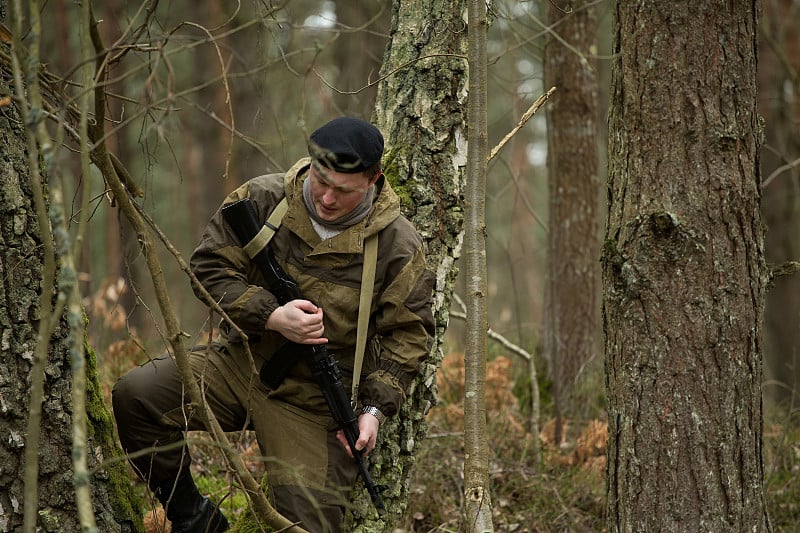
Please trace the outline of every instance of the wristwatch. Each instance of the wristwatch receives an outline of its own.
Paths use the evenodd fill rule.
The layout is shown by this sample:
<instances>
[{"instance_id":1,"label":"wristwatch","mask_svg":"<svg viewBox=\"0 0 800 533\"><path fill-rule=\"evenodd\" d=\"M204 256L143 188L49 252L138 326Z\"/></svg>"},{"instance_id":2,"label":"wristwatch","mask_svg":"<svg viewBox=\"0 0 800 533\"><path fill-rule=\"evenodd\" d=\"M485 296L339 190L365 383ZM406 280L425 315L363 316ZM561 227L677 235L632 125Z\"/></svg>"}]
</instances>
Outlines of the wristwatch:
<instances>
[{"instance_id":1,"label":"wristwatch","mask_svg":"<svg viewBox=\"0 0 800 533\"><path fill-rule=\"evenodd\" d=\"M369 414L375 416L378 420L381 425L387 417L375 406L366 405L362 407L361 412L363 414Z\"/></svg>"}]
</instances>

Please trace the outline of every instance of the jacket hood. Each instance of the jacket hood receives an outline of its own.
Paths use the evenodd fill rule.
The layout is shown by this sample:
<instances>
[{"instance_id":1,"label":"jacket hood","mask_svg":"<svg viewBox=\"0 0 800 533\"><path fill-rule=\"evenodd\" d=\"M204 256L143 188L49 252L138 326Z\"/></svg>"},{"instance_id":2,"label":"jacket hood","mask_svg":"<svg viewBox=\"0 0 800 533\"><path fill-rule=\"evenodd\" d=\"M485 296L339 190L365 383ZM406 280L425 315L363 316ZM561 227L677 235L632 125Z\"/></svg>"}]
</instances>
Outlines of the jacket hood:
<instances>
[{"instance_id":1,"label":"jacket hood","mask_svg":"<svg viewBox=\"0 0 800 533\"><path fill-rule=\"evenodd\" d=\"M384 176L381 176L375 184L376 191L372 209L366 218L348 230L353 230L364 239L384 229L400 216L400 199ZM302 219L308 219L307 215L303 217L298 216L305 208L305 203L303 199L303 183L307 177L311 162L311 158L307 157L300 160L289 169L284 176L284 185L286 197L289 204L289 211L284 223L288 223L290 228L301 236L305 233L298 225ZM311 228L310 219L307 223Z\"/></svg>"}]
</instances>

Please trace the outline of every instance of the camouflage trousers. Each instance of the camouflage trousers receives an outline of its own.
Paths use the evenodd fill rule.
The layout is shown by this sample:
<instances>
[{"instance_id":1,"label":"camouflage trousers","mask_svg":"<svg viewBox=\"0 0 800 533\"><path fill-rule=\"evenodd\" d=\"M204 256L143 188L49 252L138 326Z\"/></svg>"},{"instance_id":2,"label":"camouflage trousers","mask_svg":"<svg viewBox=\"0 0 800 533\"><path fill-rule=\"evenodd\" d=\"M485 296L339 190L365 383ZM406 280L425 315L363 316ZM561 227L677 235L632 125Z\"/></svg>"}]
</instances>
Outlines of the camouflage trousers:
<instances>
[{"instance_id":1,"label":"camouflage trousers","mask_svg":"<svg viewBox=\"0 0 800 533\"><path fill-rule=\"evenodd\" d=\"M300 522L303 528L314 533L340 533L349 494L358 473L354 463L336 437L336 429L330 416L307 411L282 399L277 401L252 373L250 361L243 353L235 354L218 345L197 348L190 353L191 367L209 405L224 431L254 430L265 464L271 499L276 509L290 520ZM113 389L113 408L122 447L129 454L149 449L153 451L131 459L132 466L154 491L171 485L180 473L188 470L191 458L184 440L184 432L205 429L196 408L191 403L179 377L177 366L171 356L164 355L131 370L119 379Z\"/></svg>"}]
</instances>

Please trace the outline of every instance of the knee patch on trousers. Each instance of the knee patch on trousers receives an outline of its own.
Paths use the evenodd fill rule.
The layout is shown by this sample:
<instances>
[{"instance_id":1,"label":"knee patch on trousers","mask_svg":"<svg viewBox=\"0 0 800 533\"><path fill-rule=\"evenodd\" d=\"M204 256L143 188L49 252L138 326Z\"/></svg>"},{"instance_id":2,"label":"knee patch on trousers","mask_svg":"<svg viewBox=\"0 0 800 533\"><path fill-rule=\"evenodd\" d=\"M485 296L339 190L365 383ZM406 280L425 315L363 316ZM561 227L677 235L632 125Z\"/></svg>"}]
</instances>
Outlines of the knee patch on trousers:
<instances>
[{"instance_id":1,"label":"knee patch on trousers","mask_svg":"<svg viewBox=\"0 0 800 533\"><path fill-rule=\"evenodd\" d=\"M342 501L340 492L320 491L298 486L277 485L271 488L272 494L276 509L287 518L294 522L301 522L301 527L313 533L340 533L344 517L346 501Z\"/></svg>"}]
</instances>

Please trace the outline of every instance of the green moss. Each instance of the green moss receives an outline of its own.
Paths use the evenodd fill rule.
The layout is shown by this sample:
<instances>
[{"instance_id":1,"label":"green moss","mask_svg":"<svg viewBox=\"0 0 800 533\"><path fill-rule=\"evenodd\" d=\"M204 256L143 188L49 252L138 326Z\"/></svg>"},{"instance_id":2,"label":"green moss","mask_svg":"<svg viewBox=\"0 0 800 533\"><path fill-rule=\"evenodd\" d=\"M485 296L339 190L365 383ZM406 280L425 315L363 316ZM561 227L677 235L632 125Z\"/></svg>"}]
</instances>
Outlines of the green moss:
<instances>
[{"instance_id":1,"label":"green moss","mask_svg":"<svg viewBox=\"0 0 800 533\"><path fill-rule=\"evenodd\" d=\"M51 509L40 509L38 513L40 522L45 529L45 531L57 531L61 529L61 524L58 518L55 514L51 512Z\"/></svg>"},{"instance_id":2,"label":"green moss","mask_svg":"<svg viewBox=\"0 0 800 533\"><path fill-rule=\"evenodd\" d=\"M218 503L228 519L235 518L238 513L243 509L247 509L249 506L245 493L240 490L230 490L230 485L223 475L205 475L195 476L195 482L198 488L201 493L211 495L211 499ZM227 495L223 498L215 495Z\"/></svg>"},{"instance_id":3,"label":"green moss","mask_svg":"<svg viewBox=\"0 0 800 533\"><path fill-rule=\"evenodd\" d=\"M88 429L90 437L96 446L100 446L105 460L94 474L105 483L116 520L120 522L130 522L136 532L143 532L144 500L132 482L124 455L116 440L112 416L104 401L97 370L97 361L95 352L88 343L84 342L86 359L87 415L89 420Z\"/></svg>"},{"instance_id":4,"label":"green moss","mask_svg":"<svg viewBox=\"0 0 800 533\"><path fill-rule=\"evenodd\" d=\"M89 418L90 422L88 429L90 437L97 439L101 442L114 442L114 428L111 414L104 401L97 369L97 359L94 351L85 341L86 374L87 414Z\"/></svg>"},{"instance_id":5,"label":"green moss","mask_svg":"<svg viewBox=\"0 0 800 533\"><path fill-rule=\"evenodd\" d=\"M616 240L608 238L603 242L602 249L602 260L611 264L619 266L624 262L621 253L617 250Z\"/></svg>"},{"instance_id":6,"label":"green moss","mask_svg":"<svg viewBox=\"0 0 800 533\"><path fill-rule=\"evenodd\" d=\"M394 191L400 199L401 206L404 210L413 208L413 203L411 193L411 186L408 181L400 178L400 170L398 162L403 149L394 146L386 154L384 158L383 168L383 172L387 180L391 185Z\"/></svg>"},{"instance_id":7,"label":"green moss","mask_svg":"<svg viewBox=\"0 0 800 533\"><path fill-rule=\"evenodd\" d=\"M229 523L231 533L270 533L274 531L271 527L264 525L259 526L252 511L252 507L244 491L239 489L231 490L231 485L226 479L223 472L217 471L212 468L204 475L195 476L195 482L201 493L209 495L215 502L219 504ZM268 491L267 478L265 474L260 483L263 491ZM219 462L213 464L224 464L221 460Z\"/></svg>"},{"instance_id":8,"label":"green moss","mask_svg":"<svg viewBox=\"0 0 800 533\"><path fill-rule=\"evenodd\" d=\"M234 523L230 529L230 533L270 533L274 531L274 529L268 526L263 528L257 524L253 517L252 512L248 511L247 513Z\"/></svg>"}]
</instances>

